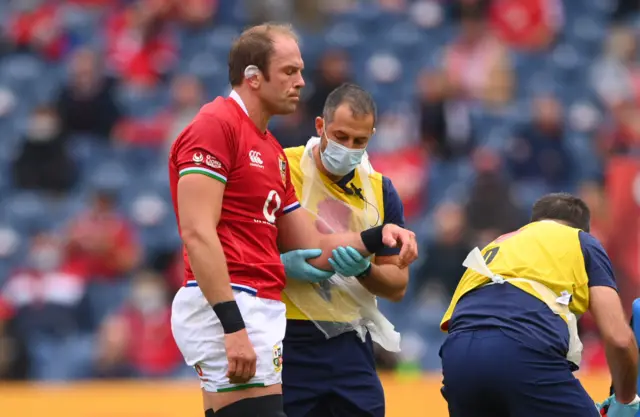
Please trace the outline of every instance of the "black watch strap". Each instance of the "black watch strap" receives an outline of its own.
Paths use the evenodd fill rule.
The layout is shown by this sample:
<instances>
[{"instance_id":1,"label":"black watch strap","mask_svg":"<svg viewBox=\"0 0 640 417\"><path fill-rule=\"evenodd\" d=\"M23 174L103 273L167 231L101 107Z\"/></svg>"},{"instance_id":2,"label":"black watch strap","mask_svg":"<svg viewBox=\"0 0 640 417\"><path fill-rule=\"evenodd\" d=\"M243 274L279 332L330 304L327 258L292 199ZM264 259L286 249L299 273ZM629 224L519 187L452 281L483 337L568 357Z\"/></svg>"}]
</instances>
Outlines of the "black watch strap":
<instances>
[{"instance_id":1,"label":"black watch strap","mask_svg":"<svg viewBox=\"0 0 640 417\"><path fill-rule=\"evenodd\" d=\"M370 274L372 268L372 264L370 263L369 262L369 266L360 274L355 277L359 280L361 280L367 278Z\"/></svg>"}]
</instances>

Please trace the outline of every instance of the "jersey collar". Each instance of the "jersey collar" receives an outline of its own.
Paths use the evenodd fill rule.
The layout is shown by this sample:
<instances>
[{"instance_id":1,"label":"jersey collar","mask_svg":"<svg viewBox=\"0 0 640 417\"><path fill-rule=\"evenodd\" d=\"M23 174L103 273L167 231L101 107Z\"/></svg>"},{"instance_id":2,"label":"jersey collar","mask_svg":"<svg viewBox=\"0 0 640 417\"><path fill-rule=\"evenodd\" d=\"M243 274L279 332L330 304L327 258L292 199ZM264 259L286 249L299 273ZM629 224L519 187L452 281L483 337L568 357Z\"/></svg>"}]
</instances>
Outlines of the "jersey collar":
<instances>
[{"instance_id":1,"label":"jersey collar","mask_svg":"<svg viewBox=\"0 0 640 417\"><path fill-rule=\"evenodd\" d=\"M347 188L348 183L354 179L355 175L355 170L354 170L349 173L336 182L334 183L337 185L341 188L343 189Z\"/></svg>"},{"instance_id":2,"label":"jersey collar","mask_svg":"<svg viewBox=\"0 0 640 417\"><path fill-rule=\"evenodd\" d=\"M247 116L248 116L248 111L242 99L239 95L235 90L232 90L229 96L232 99L237 103Z\"/></svg>"}]
</instances>

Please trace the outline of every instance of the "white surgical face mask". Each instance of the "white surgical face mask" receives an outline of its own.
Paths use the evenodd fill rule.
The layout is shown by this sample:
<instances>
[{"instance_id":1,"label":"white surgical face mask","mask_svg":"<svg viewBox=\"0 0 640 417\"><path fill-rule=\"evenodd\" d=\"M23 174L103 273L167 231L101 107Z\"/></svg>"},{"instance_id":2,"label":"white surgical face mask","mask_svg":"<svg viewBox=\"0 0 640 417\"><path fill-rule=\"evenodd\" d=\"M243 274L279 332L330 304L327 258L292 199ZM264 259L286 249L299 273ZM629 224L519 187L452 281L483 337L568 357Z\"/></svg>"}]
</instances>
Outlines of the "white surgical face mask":
<instances>
[{"instance_id":1,"label":"white surgical face mask","mask_svg":"<svg viewBox=\"0 0 640 417\"><path fill-rule=\"evenodd\" d=\"M327 170L332 174L338 176L345 176L355 169L361 162L367 148L359 149L350 149L328 138L325 131L324 135L327 140L327 145L324 151L320 153L322 163Z\"/></svg>"},{"instance_id":2,"label":"white surgical face mask","mask_svg":"<svg viewBox=\"0 0 640 417\"><path fill-rule=\"evenodd\" d=\"M35 116L32 120L29 126L29 139L33 142L47 142L54 138L58 133L59 128L58 123L56 119L48 116Z\"/></svg>"},{"instance_id":3,"label":"white surgical face mask","mask_svg":"<svg viewBox=\"0 0 640 417\"><path fill-rule=\"evenodd\" d=\"M154 314L160 311L165 305L164 294L162 290L153 285L141 284L134 288L131 295L131 301L134 307L139 310L143 314Z\"/></svg>"},{"instance_id":4,"label":"white surgical face mask","mask_svg":"<svg viewBox=\"0 0 640 417\"><path fill-rule=\"evenodd\" d=\"M53 247L42 247L33 251L30 256L30 260L31 266L42 272L51 272L59 266L61 259L61 253L57 248Z\"/></svg>"}]
</instances>

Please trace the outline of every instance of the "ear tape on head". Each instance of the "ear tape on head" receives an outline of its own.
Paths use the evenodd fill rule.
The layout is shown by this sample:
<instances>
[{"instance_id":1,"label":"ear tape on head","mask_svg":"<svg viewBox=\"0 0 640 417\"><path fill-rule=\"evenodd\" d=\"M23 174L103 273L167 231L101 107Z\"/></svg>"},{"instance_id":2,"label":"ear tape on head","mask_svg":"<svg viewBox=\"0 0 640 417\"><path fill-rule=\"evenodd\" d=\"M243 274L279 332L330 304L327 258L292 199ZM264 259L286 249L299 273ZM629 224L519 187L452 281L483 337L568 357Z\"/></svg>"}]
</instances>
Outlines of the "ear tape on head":
<instances>
[{"instance_id":1,"label":"ear tape on head","mask_svg":"<svg viewBox=\"0 0 640 417\"><path fill-rule=\"evenodd\" d=\"M249 79L259 74L260 71L257 66L253 65L250 65L246 67L244 71L244 77L247 79Z\"/></svg>"}]
</instances>

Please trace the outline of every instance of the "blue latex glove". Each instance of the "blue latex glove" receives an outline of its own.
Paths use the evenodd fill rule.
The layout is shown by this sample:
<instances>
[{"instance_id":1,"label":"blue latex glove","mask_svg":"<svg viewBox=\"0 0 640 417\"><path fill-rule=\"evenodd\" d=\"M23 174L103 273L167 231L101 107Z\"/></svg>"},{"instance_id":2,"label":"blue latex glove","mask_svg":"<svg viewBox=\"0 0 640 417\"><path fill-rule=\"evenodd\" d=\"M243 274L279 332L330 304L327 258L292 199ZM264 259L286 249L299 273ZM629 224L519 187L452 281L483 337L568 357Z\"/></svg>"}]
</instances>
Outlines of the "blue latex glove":
<instances>
[{"instance_id":1,"label":"blue latex glove","mask_svg":"<svg viewBox=\"0 0 640 417\"><path fill-rule=\"evenodd\" d=\"M371 265L370 260L362 255L351 247L343 248L345 247L338 247L332 251L332 256L328 261L335 271L345 277L355 276L357 277L369 269Z\"/></svg>"},{"instance_id":2,"label":"blue latex glove","mask_svg":"<svg viewBox=\"0 0 640 417\"><path fill-rule=\"evenodd\" d=\"M325 271L314 267L307 262L308 259L316 258L322 254L322 249L308 249L306 250L295 250L284 253L280 255L281 260L285 268L285 272L287 277L307 282L316 283L324 281L330 278L334 275L334 271Z\"/></svg>"},{"instance_id":3,"label":"blue latex glove","mask_svg":"<svg viewBox=\"0 0 640 417\"><path fill-rule=\"evenodd\" d=\"M635 401L630 404L622 404L616 401L614 394L608 398L602 403L597 405L599 410L600 410L608 405L608 409L606 415L608 417L635 417L638 412L640 408L640 401Z\"/></svg>"},{"instance_id":4,"label":"blue latex glove","mask_svg":"<svg viewBox=\"0 0 640 417\"><path fill-rule=\"evenodd\" d=\"M600 412L603 408L606 410L608 410L608 408L611 404L612 398L615 396L611 396L601 403L596 403L596 407Z\"/></svg>"}]
</instances>

